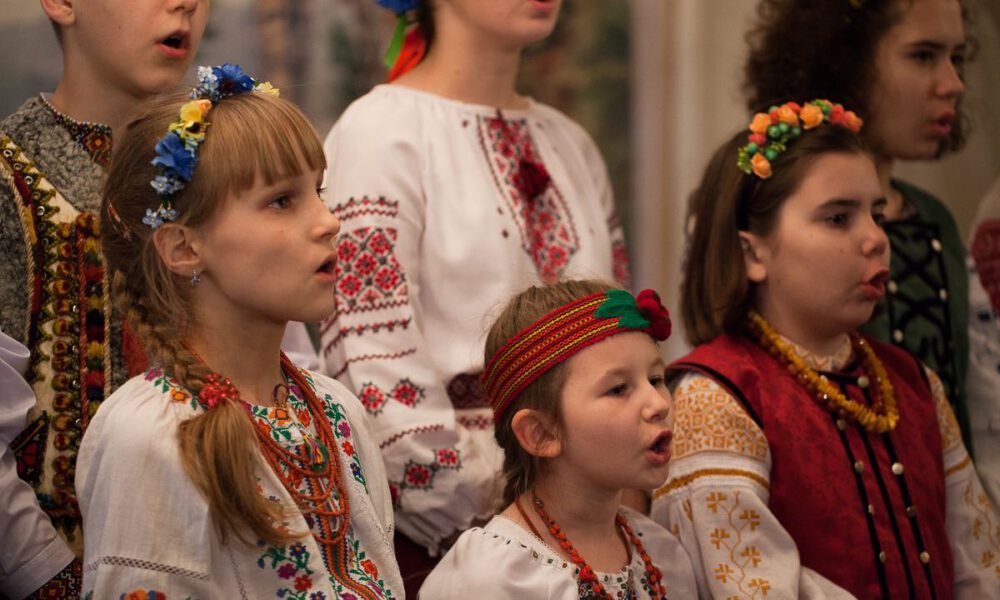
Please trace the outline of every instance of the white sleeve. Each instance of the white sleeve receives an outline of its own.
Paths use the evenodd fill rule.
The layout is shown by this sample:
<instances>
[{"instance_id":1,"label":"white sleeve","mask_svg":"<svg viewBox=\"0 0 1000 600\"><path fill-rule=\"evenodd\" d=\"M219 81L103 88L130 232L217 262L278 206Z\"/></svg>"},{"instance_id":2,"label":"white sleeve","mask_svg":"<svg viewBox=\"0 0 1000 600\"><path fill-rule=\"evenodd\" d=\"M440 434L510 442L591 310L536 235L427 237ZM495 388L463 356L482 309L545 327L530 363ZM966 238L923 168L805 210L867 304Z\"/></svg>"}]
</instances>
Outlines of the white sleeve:
<instances>
[{"instance_id":1,"label":"white sleeve","mask_svg":"<svg viewBox=\"0 0 1000 600\"><path fill-rule=\"evenodd\" d=\"M207 504L183 469L177 442L177 420L164 396L150 393L151 386L141 386L141 378L133 378L104 403L85 433L78 456L76 482L84 528L83 594L92 593L94 598L118 598L137 590L160 592L168 598L216 598L225 596L216 586L216 577L232 568L226 556L224 564L215 552L217 535L210 519Z\"/></svg>"},{"instance_id":2,"label":"white sleeve","mask_svg":"<svg viewBox=\"0 0 1000 600\"><path fill-rule=\"evenodd\" d=\"M986 494L962 441L960 431L940 380L934 372L925 367L937 410L942 443L946 491L946 527L952 551L955 571L954 598L959 599L1000 598L1000 518Z\"/></svg>"},{"instance_id":3,"label":"white sleeve","mask_svg":"<svg viewBox=\"0 0 1000 600\"><path fill-rule=\"evenodd\" d=\"M34 491L30 485L18 478L15 458L9 445L24 428L28 412L35 404L34 393L22 376L29 359L28 349L0 331L0 541L0 597L18 599L28 596L56 575L74 559L73 553L58 535L50 520L39 505Z\"/></svg>"},{"instance_id":4,"label":"white sleeve","mask_svg":"<svg viewBox=\"0 0 1000 600\"><path fill-rule=\"evenodd\" d=\"M1000 501L1000 392L1000 323L995 306L984 286L992 288L1000 301L1000 255L1000 226L1000 222L989 222L981 225L973 245L974 251L979 250L975 263L969 258L969 363L966 381L966 394L969 416L972 451L975 456L975 465L982 484L995 507Z\"/></svg>"},{"instance_id":5,"label":"white sleeve","mask_svg":"<svg viewBox=\"0 0 1000 600\"><path fill-rule=\"evenodd\" d=\"M421 242L424 232L425 199L422 183L427 176L421 156L419 125L398 114L348 109L325 141L327 202L341 222L338 250L335 314L321 325L321 352L328 374L343 381L359 398L370 415L386 467L400 531L435 553L440 540L490 514L495 459L477 448L467 430L458 424L443 382L422 331L420 290L423 285L421 266Z\"/></svg>"},{"instance_id":6,"label":"white sleeve","mask_svg":"<svg viewBox=\"0 0 1000 600\"><path fill-rule=\"evenodd\" d=\"M694 563L699 588L716 598L854 598L851 594L811 569L802 566L795 542L768 508L771 454L764 434L730 394L709 378L691 373L682 376L673 394L676 419L669 481L654 494L651 516L678 536ZM697 432L699 428L713 430L715 439L726 440L722 448Z\"/></svg>"}]
</instances>

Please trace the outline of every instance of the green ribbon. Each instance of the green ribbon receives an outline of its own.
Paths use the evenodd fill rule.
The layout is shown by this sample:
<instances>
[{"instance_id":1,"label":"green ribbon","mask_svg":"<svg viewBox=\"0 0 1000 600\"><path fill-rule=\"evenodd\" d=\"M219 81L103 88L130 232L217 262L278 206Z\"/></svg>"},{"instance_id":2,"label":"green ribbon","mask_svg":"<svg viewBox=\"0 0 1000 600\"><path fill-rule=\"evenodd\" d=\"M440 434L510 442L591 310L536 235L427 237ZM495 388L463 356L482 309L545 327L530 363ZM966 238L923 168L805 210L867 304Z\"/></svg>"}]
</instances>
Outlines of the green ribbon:
<instances>
[{"instance_id":1,"label":"green ribbon","mask_svg":"<svg viewBox=\"0 0 1000 600\"><path fill-rule=\"evenodd\" d=\"M395 65L400 53L405 39L405 35L408 23L404 12L398 15L397 21L393 37L384 57L384 64L389 70Z\"/></svg>"}]
</instances>

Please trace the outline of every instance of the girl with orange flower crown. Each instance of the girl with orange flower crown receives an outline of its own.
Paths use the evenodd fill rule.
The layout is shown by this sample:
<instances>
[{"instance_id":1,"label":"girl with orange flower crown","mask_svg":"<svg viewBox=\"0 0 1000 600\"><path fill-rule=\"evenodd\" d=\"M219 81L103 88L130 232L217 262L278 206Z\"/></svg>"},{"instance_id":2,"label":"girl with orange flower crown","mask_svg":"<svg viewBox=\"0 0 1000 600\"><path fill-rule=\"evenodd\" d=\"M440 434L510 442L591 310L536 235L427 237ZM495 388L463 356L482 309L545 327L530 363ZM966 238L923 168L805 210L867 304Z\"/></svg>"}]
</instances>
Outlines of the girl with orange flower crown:
<instances>
[{"instance_id":1,"label":"girl with orange flower crown","mask_svg":"<svg viewBox=\"0 0 1000 600\"><path fill-rule=\"evenodd\" d=\"M438 556L463 530L492 516L493 479L501 455L493 440L489 403L477 379L482 370L482 315L527 285L576 277L600 277L628 287L627 253L604 160L586 132L561 112L517 93L516 84L523 47L549 37L559 17L562 0L377 0L401 15L390 83L377 86L349 106L329 134L324 146L330 167L325 180L327 202L342 221L335 313L320 328L326 369L358 394L373 418L395 501L399 560L409 592L415 592Z\"/></svg>"},{"instance_id":2,"label":"girl with orange flower crown","mask_svg":"<svg viewBox=\"0 0 1000 600\"><path fill-rule=\"evenodd\" d=\"M621 506L623 489L653 489L666 479L671 437L671 398L664 383L664 366L656 344L670 336L669 314L651 289L636 296L596 281L565 281L557 284L531 287L514 297L501 312L487 335L483 381L493 408L496 441L503 450L503 510L484 526L465 531L425 581L419 595L429 599L507 598L560 600L630 598L638 600L699 597L690 559L675 537L640 513Z\"/></svg>"},{"instance_id":3,"label":"girl with orange flower crown","mask_svg":"<svg viewBox=\"0 0 1000 600\"><path fill-rule=\"evenodd\" d=\"M338 382L295 366L280 350L287 321L317 321L333 310L334 242L340 224L318 197L325 163L320 141L302 113L267 83L257 83L234 64L198 68L199 84L189 96L164 97L148 104L128 125L110 166L101 212L101 233L114 302L142 341L154 367L124 384L102 405L81 442L76 476L85 533L83 586L86 598L350 598L369 600L403 598L402 581L392 551L393 517L384 468L360 402Z\"/></svg>"},{"instance_id":4,"label":"girl with orange flower crown","mask_svg":"<svg viewBox=\"0 0 1000 600\"><path fill-rule=\"evenodd\" d=\"M885 598L1000 598L1000 579L989 559L1000 551L997 513L985 499L938 375L905 351L856 333L885 293L889 272L889 242L882 226L887 203L871 152L858 133L862 123L854 113L824 99L803 103L786 102L754 117L750 131L739 133L716 152L687 208L694 225L688 261L682 288L682 313L694 352L667 367L677 412L669 481L654 493L652 518L678 534L695 563L699 583L715 597Z\"/></svg>"},{"instance_id":5,"label":"girl with orange flower crown","mask_svg":"<svg viewBox=\"0 0 1000 600\"><path fill-rule=\"evenodd\" d=\"M759 0L758 19L750 34L744 86L749 110L756 111L789 98L825 97L853 108L867 122L862 134L871 149L886 202L885 226L892 252L886 296L861 331L911 352L940 376L966 444L976 454L972 436L1000 438L990 425L989 407L997 394L988 392L973 398L966 393L966 381L973 367L988 381L996 376L994 365L970 362L969 295L980 293L978 278L968 278L967 253L958 227L945 201L897 176L899 162L934 160L964 147L969 123L962 105L965 92L964 65L967 53L966 33L972 2L960 0L862 0L817 2L812 0ZM994 488L1000 488L1000 468L979 472ZM969 419L975 410L979 422Z\"/></svg>"}]
</instances>

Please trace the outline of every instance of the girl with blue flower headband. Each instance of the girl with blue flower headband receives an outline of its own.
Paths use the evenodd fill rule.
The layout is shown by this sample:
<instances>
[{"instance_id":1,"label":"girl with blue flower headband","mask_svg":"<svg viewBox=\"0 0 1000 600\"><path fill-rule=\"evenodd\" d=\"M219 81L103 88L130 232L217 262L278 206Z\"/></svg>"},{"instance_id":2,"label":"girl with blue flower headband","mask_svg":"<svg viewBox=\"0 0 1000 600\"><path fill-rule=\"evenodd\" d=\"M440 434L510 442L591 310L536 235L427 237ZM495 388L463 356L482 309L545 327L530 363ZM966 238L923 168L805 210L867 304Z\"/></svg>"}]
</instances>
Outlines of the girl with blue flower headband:
<instances>
[{"instance_id":1,"label":"girl with blue flower headband","mask_svg":"<svg viewBox=\"0 0 1000 600\"><path fill-rule=\"evenodd\" d=\"M403 15L404 36L423 35L424 54L417 53L420 43L402 41L390 83L377 86L346 109L324 144L329 163L327 201L344 224L339 249L346 260L335 290L338 310L320 329L327 369L361 396L378 430L394 498L399 531L397 553L411 594L439 555L464 529L493 515L496 467L501 454L492 438L489 404L477 380L481 370L483 314L526 285L577 276L598 277L628 285L627 253L607 170L598 148L582 128L557 110L519 94L515 85L524 46L545 39L554 29L562 4L559 0L420 0L415 2L379 0L382 5Z\"/></svg>"},{"instance_id":2,"label":"girl with blue flower headband","mask_svg":"<svg viewBox=\"0 0 1000 600\"><path fill-rule=\"evenodd\" d=\"M257 83L235 65L198 69L200 84L188 97L167 97L149 103L127 128L110 167L102 209L102 235L114 302L143 343L153 368L127 382L101 406L81 444L76 476L86 530L84 592L95 598L269 597L401 599L403 584L391 549L393 518L384 468L360 402L337 382L294 365L280 350L287 320L318 321L332 310L337 260L333 245L340 224L319 199L321 177L326 165L319 139L303 114L266 83Z\"/></svg>"}]
</instances>

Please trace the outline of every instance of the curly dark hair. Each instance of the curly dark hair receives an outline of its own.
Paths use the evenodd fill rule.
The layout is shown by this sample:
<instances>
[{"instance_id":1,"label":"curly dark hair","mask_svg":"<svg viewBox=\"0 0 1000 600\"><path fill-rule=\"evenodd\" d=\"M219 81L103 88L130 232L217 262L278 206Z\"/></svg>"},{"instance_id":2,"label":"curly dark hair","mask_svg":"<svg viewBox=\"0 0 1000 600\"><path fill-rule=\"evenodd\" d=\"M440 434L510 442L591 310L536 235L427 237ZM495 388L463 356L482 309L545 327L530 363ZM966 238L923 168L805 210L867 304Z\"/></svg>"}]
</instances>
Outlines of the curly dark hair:
<instances>
[{"instance_id":1,"label":"curly dark hair","mask_svg":"<svg viewBox=\"0 0 1000 600\"><path fill-rule=\"evenodd\" d=\"M757 21L746 36L750 51L745 67L743 88L750 111L761 111L789 100L827 98L855 111L865 119L871 114L868 104L869 90L876 78L874 55L878 44L887 31L901 20L905 11L914 0L761 0L757 9ZM957 151L964 145L968 126L967 119L959 102L957 119L949 137L942 145L941 152ZM969 24L968 7L963 2L962 11L963 23Z\"/></svg>"}]
</instances>

